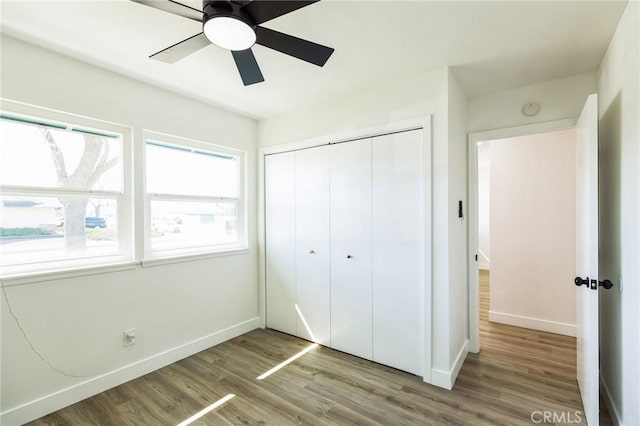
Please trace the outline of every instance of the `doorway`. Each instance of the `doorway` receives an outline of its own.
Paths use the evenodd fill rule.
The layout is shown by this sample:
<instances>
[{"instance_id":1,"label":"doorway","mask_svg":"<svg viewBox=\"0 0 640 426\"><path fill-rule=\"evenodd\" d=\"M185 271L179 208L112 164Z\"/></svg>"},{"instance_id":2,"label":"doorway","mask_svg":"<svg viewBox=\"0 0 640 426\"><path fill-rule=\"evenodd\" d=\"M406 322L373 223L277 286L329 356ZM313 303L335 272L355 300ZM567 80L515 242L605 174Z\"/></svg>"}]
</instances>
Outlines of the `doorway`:
<instances>
[{"instance_id":1,"label":"doorway","mask_svg":"<svg viewBox=\"0 0 640 426\"><path fill-rule=\"evenodd\" d=\"M575 129L571 128L547 132L478 142L478 201L479 267L488 286L486 297L489 303L488 321L575 337L576 311L576 287L572 283L575 275L576 257L576 150Z\"/></svg>"},{"instance_id":2,"label":"doorway","mask_svg":"<svg viewBox=\"0 0 640 426\"><path fill-rule=\"evenodd\" d=\"M553 180L562 165L573 164L574 168L565 171L565 177L570 175L575 180L575 161L567 163L567 158L550 164L544 159L554 155L552 138L570 135L577 123L571 119L533 125L469 134L469 296L470 352L480 351L480 266L493 271L495 278L495 301L486 300L488 304L486 313L491 321L556 333L575 335L575 311L560 312L568 302L575 310L575 290L570 286L575 262L575 245L573 251L565 249L576 237L565 229L555 229L561 221L553 220L554 208L562 208L566 216L575 214L575 195L571 201L566 199L567 184L571 189L571 182L564 182L564 196L548 197L559 186ZM560 287L564 295L553 307L543 301L552 298ZM559 232L563 232L563 247L554 247L553 240ZM575 156L575 151L567 151L566 147L563 156ZM485 299L491 299L491 291L488 285ZM492 156L494 163L494 175L490 172ZM560 263L558 257L563 251L567 252ZM567 282L559 282L568 271ZM491 183L494 187L493 198L489 193ZM487 282L492 273L483 273ZM548 188L548 194L540 188ZM495 234L492 242L491 233Z\"/></svg>"},{"instance_id":3,"label":"doorway","mask_svg":"<svg viewBox=\"0 0 640 426\"><path fill-rule=\"evenodd\" d=\"M576 291L576 306L575 331L577 339L567 338L573 340L575 348L571 365L577 381L584 410L583 414L589 423L597 425L605 410L599 410L598 391L598 290L600 286L611 288L607 280L599 281L598 263L598 124L597 93L588 96L580 116L574 126L570 121L538 124L524 127L472 134L469 139L469 198L470 276L470 302L469 309L471 350L480 351L480 340L478 325L478 267L476 254L478 247L478 159L477 144L482 141L533 134L572 127L576 127L574 168L567 165L576 172L575 194L565 194L565 197L574 199L574 206L575 218L575 284L581 291ZM518 342L516 347L521 348L524 343L535 349L540 345L539 339L534 336ZM533 159L526 164L520 165L521 168L538 167L546 162L545 158ZM532 244L527 240L521 241L514 235L515 244L527 247ZM552 192L558 186L556 181L546 186L545 191ZM541 336L555 336L550 333L536 332ZM508 172L502 179L511 180L511 176ZM530 225L525 221L519 227L525 228ZM520 277L525 277L528 270L522 270ZM499 341L498 348L503 349L505 343ZM543 172L536 174L536 178L545 177ZM489 352L497 346L488 346ZM557 345L551 345L551 354ZM580 278L585 274L592 278ZM546 356L538 357L541 362ZM514 281L523 281L517 277ZM522 327L515 330L527 330ZM549 204L549 209L556 207Z\"/></svg>"}]
</instances>

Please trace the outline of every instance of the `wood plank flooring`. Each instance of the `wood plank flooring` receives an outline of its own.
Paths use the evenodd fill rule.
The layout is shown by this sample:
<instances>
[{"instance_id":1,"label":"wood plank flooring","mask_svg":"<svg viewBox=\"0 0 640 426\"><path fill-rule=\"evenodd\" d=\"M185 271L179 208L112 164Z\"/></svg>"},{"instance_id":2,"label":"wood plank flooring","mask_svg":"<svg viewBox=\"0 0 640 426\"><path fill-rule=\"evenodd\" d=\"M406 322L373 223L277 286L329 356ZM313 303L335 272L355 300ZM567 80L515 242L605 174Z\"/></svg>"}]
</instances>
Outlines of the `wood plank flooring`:
<instances>
[{"instance_id":1,"label":"wood plank flooring","mask_svg":"<svg viewBox=\"0 0 640 426\"><path fill-rule=\"evenodd\" d=\"M196 425L451 425L532 425L531 412L553 411L567 423L577 424L576 410L583 419L580 398L575 379L575 338L491 323L487 321L489 276L485 272L481 276L481 353L469 355L451 392L423 383L419 377L323 347L317 347L263 380L256 378L309 346L309 342L271 330L256 330L61 410L31 423L35 425L176 425L229 394L236 396L191 424ZM611 424L604 412L600 424Z\"/></svg>"}]
</instances>

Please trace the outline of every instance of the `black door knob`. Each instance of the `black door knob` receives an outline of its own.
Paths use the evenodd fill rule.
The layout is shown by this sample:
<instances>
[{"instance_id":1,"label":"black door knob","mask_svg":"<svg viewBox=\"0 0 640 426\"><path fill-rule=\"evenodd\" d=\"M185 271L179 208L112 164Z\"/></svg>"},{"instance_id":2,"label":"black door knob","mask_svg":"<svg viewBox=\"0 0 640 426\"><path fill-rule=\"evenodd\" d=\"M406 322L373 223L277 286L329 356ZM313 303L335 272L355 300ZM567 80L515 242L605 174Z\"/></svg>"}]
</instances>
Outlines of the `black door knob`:
<instances>
[{"instance_id":1,"label":"black door knob","mask_svg":"<svg viewBox=\"0 0 640 426\"><path fill-rule=\"evenodd\" d=\"M605 280L603 281L599 281L599 285L600 287L604 287L606 289L610 289L613 287L613 283L609 280Z\"/></svg>"},{"instance_id":2,"label":"black door knob","mask_svg":"<svg viewBox=\"0 0 640 426\"><path fill-rule=\"evenodd\" d=\"M589 278L582 279L581 277L575 277L574 282L576 286L579 286L584 285L588 287L589 287Z\"/></svg>"}]
</instances>

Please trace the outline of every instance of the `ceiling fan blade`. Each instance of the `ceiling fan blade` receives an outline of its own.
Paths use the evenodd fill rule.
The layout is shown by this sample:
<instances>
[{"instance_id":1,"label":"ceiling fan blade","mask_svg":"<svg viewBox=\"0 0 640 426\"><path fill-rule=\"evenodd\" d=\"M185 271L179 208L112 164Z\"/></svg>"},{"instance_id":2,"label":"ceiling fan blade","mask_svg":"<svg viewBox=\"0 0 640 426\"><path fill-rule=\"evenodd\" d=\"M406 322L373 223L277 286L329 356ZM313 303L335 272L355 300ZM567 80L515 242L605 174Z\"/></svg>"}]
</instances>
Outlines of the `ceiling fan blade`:
<instances>
[{"instance_id":1,"label":"ceiling fan blade","mask_svg":"<svg viewBox=\"0 0 640 426\"><path fill-rule=\"evenodd\" d=\"M131 0L131 1L155 8L160 10L180 16L200 22L203 22L203 12L199 10L172 0Z\"/></svg>"},{"instance_id":2,"label":"ceiling fan blade","mask_svg":"<svg viewBox=\"0 0 640 426\"><path fill-rule=\"evenodd\" d=\"M211 44L209 40L205 37L203 33L199 33L182 41L160 51L150 56L151 59L158 60L167 63L174 63L199 50Z\"/></svg>"},{"instance_id":3,"label":"ceiling fan blade","mask_svg":"<svg viewBox=\"0 0 640 426\"><path fill-rule=\"evenodd\" d=\"M282 1L276 0L254 0L242 8L243 11L248 13L254 21L256 25L258 25L301 8L319 1L319 0L302 1L292 0L286 0Z\"/></svg>"},{"instance_id":4,"label":"ceiling fan blade","mask_svg":"<svg viewBox=\"0 0 640 426\"><path fill-rule=\"evenodd\" d=\"M263 27L259 26L255 28L257 38L256 43L302 60L322 67L333 53L334 49L289 35L282 33Z\"/></svg>"},{"instance_id":5,"label":"ceiling fan blade","mask_svg":"<svg viewBox=\"0 0 640 426\"><path fill-rule=\"evenodd\" d=\"M264 78L258 65L254 55L251 49L240 51L233 51L231 52L242 79L244 85L246 86L265 81Z\"/></svg>"}]
</instances>

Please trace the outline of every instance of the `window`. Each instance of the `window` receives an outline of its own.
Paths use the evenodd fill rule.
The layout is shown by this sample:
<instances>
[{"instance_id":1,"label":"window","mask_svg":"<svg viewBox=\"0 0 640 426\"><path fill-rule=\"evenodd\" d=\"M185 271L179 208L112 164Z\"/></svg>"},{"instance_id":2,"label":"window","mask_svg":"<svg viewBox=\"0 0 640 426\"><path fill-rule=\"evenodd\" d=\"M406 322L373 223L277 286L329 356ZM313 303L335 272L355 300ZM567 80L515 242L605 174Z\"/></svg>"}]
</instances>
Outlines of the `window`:
<instances>
[{"instance_id":1,"label":"window","mask_svg":"<svg viewBox=\"0 0 640 426\"><path fill-rule=\"evenodd\" d=\"M143 143L135 160L142 181L134 185L131 128L14 102L3 100L4 111L0 111L0 277L128 263L144 258L153 260L247 249L246 225L245 152L152 132L143 132ZM142 226L134 230L134 216ZM141 201L134 205L134 196Z\"/></svg>"},{"instance_id":2,"label":"window","mask_svg":"<svg viewBox=\"0 0 640 426\"><path fill-rule=\"evenodd\" d=\"M29 107L40 117L3 112L0 118L0 246L2 272L18 272L42 269L57 269L82 264L100 264L131 257L129 234L131 219L128 183L125 178L128 156L127 128L106 123Z\"/></svg>"},{"instance_id":3,"label":"window","mask_svg":"<svg viewBox=\"0 0 640 426\"><path fill-rule=\"evenodd\" d=\"M145 151L146 181L146 251L147 257L162 257L214 251L245 246L243 191L244 183L244 156L242 152L193 141L147 132Z\"/></svg>"}]
</instances>

